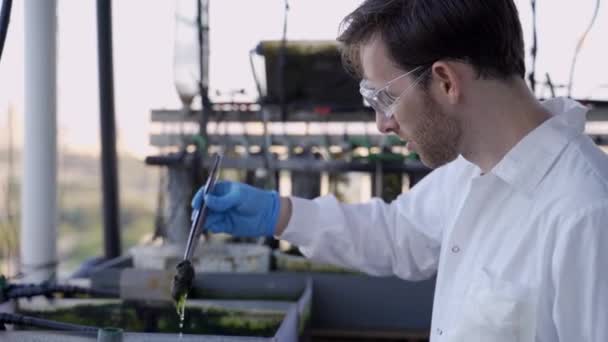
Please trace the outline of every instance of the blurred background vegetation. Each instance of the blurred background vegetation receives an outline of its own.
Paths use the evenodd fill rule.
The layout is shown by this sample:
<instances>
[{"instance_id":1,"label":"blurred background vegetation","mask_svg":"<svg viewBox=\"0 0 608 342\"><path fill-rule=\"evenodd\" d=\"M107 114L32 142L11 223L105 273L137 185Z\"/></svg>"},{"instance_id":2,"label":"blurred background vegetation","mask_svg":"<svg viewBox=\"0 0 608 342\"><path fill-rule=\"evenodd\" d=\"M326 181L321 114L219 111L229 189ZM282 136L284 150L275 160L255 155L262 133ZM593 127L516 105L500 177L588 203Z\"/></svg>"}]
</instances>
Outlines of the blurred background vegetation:
<instances>
[{"instance_id":1,"label":"blurred background vegetation","mask_svg":"<svg viewBox=\"0 0 608 342\"><path fill-rule=\"evenodd\" d=\"M60 148L58 159L58 249L59 265L58 270L60 278L74 272L82 262L89 258L103 255L103 232L101 174L100 160L98 156L67 151ZM119 169L121 233L123 252L137 243L151 238L153 233L159 183L160 170L145 166L143 161L128 155L119 155ZM19 196L21 171L21 163L20 152L3 141L0 145L0 273L10 276L17 275L19 250L18 231L20 224L20 200Z\"/></svg>"}]
</instances>

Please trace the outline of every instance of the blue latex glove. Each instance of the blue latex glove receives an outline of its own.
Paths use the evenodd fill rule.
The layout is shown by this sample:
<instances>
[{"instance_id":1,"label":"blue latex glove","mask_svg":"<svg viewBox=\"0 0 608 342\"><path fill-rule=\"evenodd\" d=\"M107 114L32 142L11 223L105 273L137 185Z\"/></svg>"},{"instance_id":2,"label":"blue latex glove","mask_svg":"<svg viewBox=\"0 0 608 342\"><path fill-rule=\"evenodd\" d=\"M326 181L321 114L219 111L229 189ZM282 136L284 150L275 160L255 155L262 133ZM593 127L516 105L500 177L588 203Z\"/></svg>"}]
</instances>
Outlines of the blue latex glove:
<instances>
[{"instance_id":1,"label":"blue latex glove","mask_svg":"<svg viewBox=\"0 0 608 342\"><path fill-rule=\"evenodd\" d=\"M204 201L207 205L208 211L205 224L205 228L214 233L226 233L240 237L250 237L273 236L280 211L280 200L276 191L266 191L242 183L225 181L221 181L216 183L212 191L205 198L204 193L204 187L198 190L192 201L193 209L200 210Z\"/></svg>"}]
</instances>

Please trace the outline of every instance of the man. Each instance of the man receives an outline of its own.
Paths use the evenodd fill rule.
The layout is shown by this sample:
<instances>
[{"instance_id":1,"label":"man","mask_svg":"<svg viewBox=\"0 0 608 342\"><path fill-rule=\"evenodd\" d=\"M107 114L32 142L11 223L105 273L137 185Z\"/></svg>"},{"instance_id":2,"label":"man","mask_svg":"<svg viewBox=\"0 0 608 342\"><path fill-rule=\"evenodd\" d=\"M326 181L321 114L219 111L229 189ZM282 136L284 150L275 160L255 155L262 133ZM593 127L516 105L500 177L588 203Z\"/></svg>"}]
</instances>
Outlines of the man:
<instances>
[{"instance_id":1,"label":"man","mask_svg":"<svg viewBox=\"0 0 608 342\"><path fill-rule=\"evenodd\" d=\"M608 265L608 159L583 132L586 108L569 99L554 99L540 104L525 85L524 48L518 14L512 0L367 0L345 19L341 36L347 65L362 78L361 93L375 111L379 131L399 135L434 171L409 191L388 204L378 199L359 205L340 204L332 195L310 200L286 198L239 183L221 182L205 199L210 209L207 229L242 236L276 236L296 244L310 258L358 269L373 275L395 275L408 280L425 279L437 273L431 336L431 341L608 341L608 277L604 272ZM203 200L199 192L192 204L198 208Z\"/></svg>"}]
</instances>

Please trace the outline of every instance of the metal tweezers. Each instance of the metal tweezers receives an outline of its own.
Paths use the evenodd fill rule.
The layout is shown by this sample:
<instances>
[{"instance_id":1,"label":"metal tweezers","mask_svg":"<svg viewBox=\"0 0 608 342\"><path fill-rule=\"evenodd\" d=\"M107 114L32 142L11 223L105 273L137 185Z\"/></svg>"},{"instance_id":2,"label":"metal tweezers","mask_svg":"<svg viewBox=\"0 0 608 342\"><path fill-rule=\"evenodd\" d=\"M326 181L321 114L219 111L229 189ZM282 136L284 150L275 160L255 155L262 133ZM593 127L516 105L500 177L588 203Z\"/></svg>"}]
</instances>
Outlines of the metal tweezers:
<instances>
[{"instance_id":1,"label":"metal tweezers","mask_svg":"<svg viewBox=\"0 0 608 342\"><path fill-rule=\"evenodd\" d=\"M193 214L194 219L191 226L184 256L184 260L190 261L194 251L196 243L195 242L203 231L208 209L206 203L203 204L200 210L195 210ZM218 153L215 156L212 167L210 170L204 190L204 196L211 192L214 187L218 177L220 164L222 159L222 155Z\"/></svg>"}]
</instances>

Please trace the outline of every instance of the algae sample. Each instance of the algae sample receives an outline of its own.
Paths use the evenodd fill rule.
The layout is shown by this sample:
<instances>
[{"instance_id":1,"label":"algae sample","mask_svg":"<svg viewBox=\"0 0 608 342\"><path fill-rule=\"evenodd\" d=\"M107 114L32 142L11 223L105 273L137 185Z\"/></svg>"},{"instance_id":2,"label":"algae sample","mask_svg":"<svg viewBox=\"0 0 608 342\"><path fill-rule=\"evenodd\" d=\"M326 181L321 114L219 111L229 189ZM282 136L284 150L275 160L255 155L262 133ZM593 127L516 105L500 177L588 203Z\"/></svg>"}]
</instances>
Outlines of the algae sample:
<instances>
[{"instance_id":1,"label":"algae sample","mask_svg":"<svg viewBox=\"0 0 608 342\"><path fill-rule=\"evenodd\" d=\"M185 317L186 302L187 298L187 293L183 293L177 301L176 304L176 310L180 321L179 323L180 333L183 328L183 324Z\"/></svg>"},{"instance_id":2,"label":"algae sample","mask_svg":"<svg viewBox=\"0 0 608 342\"><path fill-rule=\"evenodd\" d=\"M30 309L22 308L19 314L62 322L102 327L118 327L130 332L170 333L201 334L272 337L282 322L284 314L278 312L262 313L249 311L196 306L194 301L185 307L184 313L183 330L179 329L180 319L175 313L175 307L169 303L158 303L126 302L115 301L114 303L73 305L69 307L64 307L52 309Z\"/></svg>"},{"instance_id":3,"label":"algae sample","mask_svg":"<svg viewBox=\"0 0 608 342\"><path fill-rule=\"evenodd\" d=\"M274 253L277 269L282 271L297 272L315 272L326 273L349 274L354 274L358 273L357 271L329 264L316 262L301 256L290 255L276 250Z\"/></svg>"}]
</instances>

